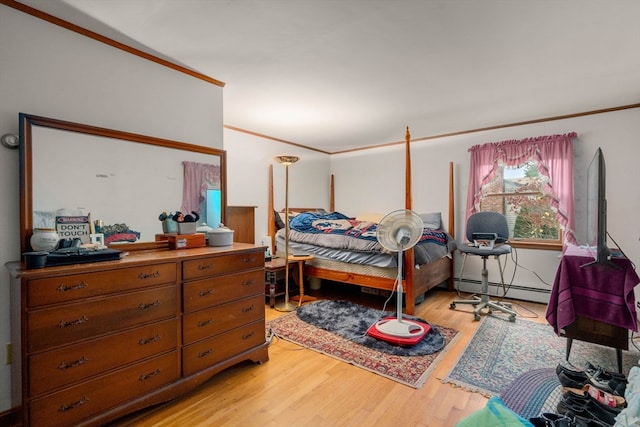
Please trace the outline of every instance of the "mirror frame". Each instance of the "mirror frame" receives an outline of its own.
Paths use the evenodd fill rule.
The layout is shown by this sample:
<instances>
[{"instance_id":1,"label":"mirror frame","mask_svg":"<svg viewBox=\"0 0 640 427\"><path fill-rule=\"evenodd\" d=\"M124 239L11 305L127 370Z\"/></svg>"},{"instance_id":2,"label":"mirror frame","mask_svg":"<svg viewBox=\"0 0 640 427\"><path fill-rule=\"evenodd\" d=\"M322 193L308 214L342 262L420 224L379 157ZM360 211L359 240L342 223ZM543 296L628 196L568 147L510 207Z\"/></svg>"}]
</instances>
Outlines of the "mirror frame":
<instances>
[{"instance_id":1,"label":"mirror frame","mask_svg":"<svg viewBox=\"0 0 640 427\"><path fill-rule=\"evenodd\" d=\"M29 241L33 230L33 170L32 155L33 151L32 130L33 126L38 126L80 133L138 143L217 156L220 160L220 187L222 191L221 204L221 213L222 223L227 222L225 217L227 202L226 179L226 151L219 149L154 137L55 119L27 114L20 113L19 135L20 139L19 157L20 169L20 243L21 253L28 251L30 247ZM159 249L168 248L168 241L127 243L125 247L121 244L112 247L119 249L134 250Z\"/></svg>"}]
</instances>

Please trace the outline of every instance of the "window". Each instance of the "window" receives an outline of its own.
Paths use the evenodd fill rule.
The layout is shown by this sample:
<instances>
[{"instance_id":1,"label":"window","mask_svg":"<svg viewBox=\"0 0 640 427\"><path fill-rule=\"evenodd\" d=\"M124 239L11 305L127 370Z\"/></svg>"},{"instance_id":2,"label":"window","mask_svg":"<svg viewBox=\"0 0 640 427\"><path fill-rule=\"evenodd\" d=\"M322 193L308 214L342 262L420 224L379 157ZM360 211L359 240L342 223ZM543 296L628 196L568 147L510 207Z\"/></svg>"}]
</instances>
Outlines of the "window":
<instances>
[{"instance_id":1,"label":"window","mask_svg":"<svg viewBox=\"0 0 640 427\"><path fill-rule=\"evenodd\" d=\"M510 225L510 237L514 246L538 248L560 249L561 244L568 243L576 244L574 232L575 225L573 186L573 151L571 141L578 136L575 132L570 134L547 136L477 145L469 149L471 155L469 185L466 210L466 218L477 211L488 210L497 211L505 215Z\"/></svg>"},{"instance_id":2,"label":"window","mask_svg":"<svg viewBox=\"0 0 640 427\"><path fill-rule=\"evenodd\" d=\"M483 186L480 204L480 211L494 211L504 214L509 225L510 237L512 242L553 245L561 246L561 230L552 201L552 196L544 191L548 186L548 177L541 174L538 169L538 162L531 160L522 165L514 166L507 166L500 160L494 175L488 183Z\"/></svg>"}]
</instances>

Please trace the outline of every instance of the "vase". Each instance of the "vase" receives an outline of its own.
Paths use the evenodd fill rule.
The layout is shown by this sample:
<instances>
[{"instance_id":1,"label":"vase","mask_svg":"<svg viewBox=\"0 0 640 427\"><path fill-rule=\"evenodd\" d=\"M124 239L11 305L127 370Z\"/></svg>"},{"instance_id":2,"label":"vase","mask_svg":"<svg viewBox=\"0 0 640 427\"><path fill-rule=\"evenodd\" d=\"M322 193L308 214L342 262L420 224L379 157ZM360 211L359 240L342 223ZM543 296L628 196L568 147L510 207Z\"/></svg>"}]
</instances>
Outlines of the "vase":
<instances>
[{"instance_id":1,"label":"vase","mask_svg":"<svg viewBox=\"0 0 640 427\"><path fill-rule=\"evenodd\" d=\"M31 246L34 251L49 251L53 250L57 247L59 240L59 236L55 229L47 228L35 228L31 237L30 242Z\"/></svg>"}]
</instances>

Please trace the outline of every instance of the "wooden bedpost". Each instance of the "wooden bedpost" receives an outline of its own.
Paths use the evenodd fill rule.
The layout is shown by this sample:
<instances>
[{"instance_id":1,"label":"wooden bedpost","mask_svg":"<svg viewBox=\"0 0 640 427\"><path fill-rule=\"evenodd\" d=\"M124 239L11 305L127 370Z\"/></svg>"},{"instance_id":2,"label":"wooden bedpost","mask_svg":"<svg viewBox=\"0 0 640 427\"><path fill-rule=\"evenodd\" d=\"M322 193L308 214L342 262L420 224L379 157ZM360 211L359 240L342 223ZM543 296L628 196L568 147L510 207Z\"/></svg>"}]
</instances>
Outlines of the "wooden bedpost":
<instances>
[{"instance_id":1,"label":"wooden bedpost","mask_svg":"<svg viewBox=\"0 0 640 427\"><path fill-rule=\"evenodd\" d=\"M454 177L454 166L453 162L449 162L449 195L448 218L448 226L447 230L451 236L455 238L455 216ZM455 255L455 251L451 253L451 260L449 268L450 272L448 280L448 290L453 292L455 279L454 276L455 270L454 265Z\"/></svg>"},{"instance_id":2,"label":"wooden bedpost","mask_svg":"<svg viewBox=\"0 0 640 427\"><path fill-rule=\"evenodd\" d=\"M415 299L413 281L414 253L414 249L410 248L403 253L404 271L404 282L409 285L403 287L405 294L405 305L407 314L413 314L415 309ZM412 187L411 183L412 179L411 167L410 136L409 127L407 125L405 135L405 209L412 210Z\"/></svg>"},{"instance_id":3,"label":"wooden bedpost","mask_svg":"<svg viewBox=\"0 0 640 427\"><path fill-rule=\"evenodd\" d=\"M335 209L335 197L334 180L334 176L335 175L331 174L330 179L330 192L329 211L334 213Z\"/></svg>"}]
</instances>

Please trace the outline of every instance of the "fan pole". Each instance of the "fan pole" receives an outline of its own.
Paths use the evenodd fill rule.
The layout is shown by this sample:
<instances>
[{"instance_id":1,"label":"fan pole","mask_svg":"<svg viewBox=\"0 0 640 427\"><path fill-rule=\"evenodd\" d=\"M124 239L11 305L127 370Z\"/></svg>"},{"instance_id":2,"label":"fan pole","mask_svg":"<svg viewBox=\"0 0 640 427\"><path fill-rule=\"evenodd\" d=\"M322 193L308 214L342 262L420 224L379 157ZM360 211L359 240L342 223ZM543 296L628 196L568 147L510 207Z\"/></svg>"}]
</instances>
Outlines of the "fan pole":
<instances>
[{"instance_id":1,"label":"fan pole","mask_svg":"<svg viewBox=\"0 0 640 427\"><path fill-rule=\"evenodd\" d=\"M397 302L396 307L397 305L397 318L398 322L402 322L402 315L403 293L403 287L402 282L403 274L403 264L402 259L403 251L402 244L398 244L398 269L397 284L398 282L397 289L397 296L396 298Z\"/></svg>"}]
</instances>

